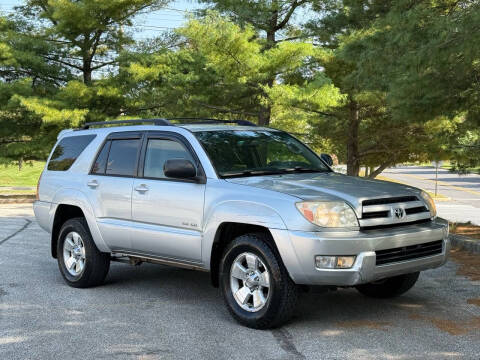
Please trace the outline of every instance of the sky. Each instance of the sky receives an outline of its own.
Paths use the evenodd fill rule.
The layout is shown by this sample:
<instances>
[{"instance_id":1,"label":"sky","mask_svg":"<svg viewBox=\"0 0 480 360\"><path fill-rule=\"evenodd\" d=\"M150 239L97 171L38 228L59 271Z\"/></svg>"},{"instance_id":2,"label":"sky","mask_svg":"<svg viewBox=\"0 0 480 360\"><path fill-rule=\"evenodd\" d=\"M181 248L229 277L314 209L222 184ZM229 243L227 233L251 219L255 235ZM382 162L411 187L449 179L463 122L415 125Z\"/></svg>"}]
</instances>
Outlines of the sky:
<instances>
[{"instance_id":1,"label":"sky","mask_svg":"<svg viewBox=\"0 0 480 360\"><path fill-rule=\"evenodd\" d=\"M181 26L189 12L200 7L200 5L194 0L174 0L165 8L161 10L138 16L135 20L136 28L133 36L139 40L153 37L164 31L172 29ZM14 13L14 7L24 4L24 0L0 0L0 12L5 13Z\"/></svg>"}]
</instances>

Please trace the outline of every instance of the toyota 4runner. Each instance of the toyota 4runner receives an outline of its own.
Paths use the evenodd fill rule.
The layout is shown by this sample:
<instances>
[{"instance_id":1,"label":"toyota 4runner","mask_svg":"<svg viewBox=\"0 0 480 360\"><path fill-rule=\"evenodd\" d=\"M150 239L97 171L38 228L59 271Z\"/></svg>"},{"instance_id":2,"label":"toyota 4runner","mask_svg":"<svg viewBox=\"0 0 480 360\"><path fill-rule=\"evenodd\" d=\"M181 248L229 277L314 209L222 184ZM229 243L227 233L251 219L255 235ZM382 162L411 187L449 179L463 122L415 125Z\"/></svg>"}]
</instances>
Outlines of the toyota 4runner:
<instances>
[{"instance_id":1,"label":"toyota 4runner","mask_svg":"<svg viewBox=\"0 0 480 360\"><path fill-rule=\"evenodd\" d=\"M40 227L51 233L51 255L58 260L60 272L68 285L81 288L100 285L108 274L110 261L123 261L135 264L149 262L209 271L213 285L221 288L226 305L235 319L244 325L255 328L268 328L279 326L291 316L295 306L299 289L309 285L324 285L330 287L354 287L364 295L379 298L398 296L409 290L417 281L420 271L437 267L445 263L449 249L448 225L436 218L435 204L427 193L411 186L342 175L331 170L331 157L325 154L317 156L314 151L286 132L254 125L245 121L223 121L201 120L188 124L176 124L164 119L89 123L80 129L62 131L40 178L34 209ZM134 123L129 126L116 126L124 123Z\"/></svg>"}]
</instances>

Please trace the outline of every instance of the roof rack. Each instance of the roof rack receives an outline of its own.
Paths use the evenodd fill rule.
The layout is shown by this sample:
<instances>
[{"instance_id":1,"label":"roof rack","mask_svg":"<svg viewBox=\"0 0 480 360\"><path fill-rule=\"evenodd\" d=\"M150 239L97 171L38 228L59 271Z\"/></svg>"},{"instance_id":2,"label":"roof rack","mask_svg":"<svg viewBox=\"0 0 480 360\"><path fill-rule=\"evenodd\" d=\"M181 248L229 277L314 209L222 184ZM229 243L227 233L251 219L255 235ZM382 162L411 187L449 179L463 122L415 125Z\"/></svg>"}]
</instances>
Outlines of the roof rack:
<instances>
[{"instance_id":1,"label":"roof rack","mask_svg":"<svg viewBox=\"0 0 480 360\"><path fill-rule=\"evenodd\" d=\"M117 120L98 122L92 122L86 123L83 125L81 129L88 129L92 126L108 125L115 124L127 124L131 123L132 124L153 123L154 125L163 126L169 126L173 125L166 119L160 118L156 119L143 119L121 120Z\"/></svg>"},{"instance_id":2,"label":"roof rack","mask_svg":"<svg viewBox=\"0 0 480 360\"><path fill-rule=\"evenodd\" d=\"M106 121L98 122L92 122L86 123L79 129L84 130L88 129L93 126L102 126L115 124L134 124L151 123L158 126L174 126L177 124L173 124L169 121L187 121L179 124L213 124L217 123L228 124L236 124L242 126L258 126L250 121L244 120L225 120L209 118L180 117L176 118L167 118L145 119L119 120Z\"/></svg>"},{"instance_id":3,"label":"roof rack","mask_svg":"<svg viewBox=\"0 0 480 360\"><path fill-rule=\"evenodd\" d=\"M257 125L249 121L241 119L235 120L226 120L210 118L185 117L178 117L174 118L167 118L167 120L172 121L188 121L186 122L181 124L190 124L187 122L192 120L191 124L211 124L215 123L232 124L236 124L242 126L254 126L256 127Z\"/></svg>"}]
</instances>

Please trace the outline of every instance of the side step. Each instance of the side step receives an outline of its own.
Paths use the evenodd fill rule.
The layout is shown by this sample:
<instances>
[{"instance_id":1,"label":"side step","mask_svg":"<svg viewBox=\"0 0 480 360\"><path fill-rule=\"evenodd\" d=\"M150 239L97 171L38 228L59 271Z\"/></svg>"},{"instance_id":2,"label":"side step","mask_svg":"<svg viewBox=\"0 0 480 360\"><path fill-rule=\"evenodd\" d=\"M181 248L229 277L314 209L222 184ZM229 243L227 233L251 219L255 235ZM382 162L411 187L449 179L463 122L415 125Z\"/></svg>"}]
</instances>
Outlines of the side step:
<instances>
[{"instance_id":1,"label":"side step","mask_svg":"<svg viewBox=\"0 0 480 360\"><path fill-rule=\"evenodd\" d=\"M114 252L111 257L111 261L121 262L136 266L140 265L144 262L149 263L165 265L193 270L196 270L208 272L209 271L200 264L191 263L172 259L168 259L159 257L149 256L131 253L121 251L123 252Z\"/></svg>"}]
</instances>

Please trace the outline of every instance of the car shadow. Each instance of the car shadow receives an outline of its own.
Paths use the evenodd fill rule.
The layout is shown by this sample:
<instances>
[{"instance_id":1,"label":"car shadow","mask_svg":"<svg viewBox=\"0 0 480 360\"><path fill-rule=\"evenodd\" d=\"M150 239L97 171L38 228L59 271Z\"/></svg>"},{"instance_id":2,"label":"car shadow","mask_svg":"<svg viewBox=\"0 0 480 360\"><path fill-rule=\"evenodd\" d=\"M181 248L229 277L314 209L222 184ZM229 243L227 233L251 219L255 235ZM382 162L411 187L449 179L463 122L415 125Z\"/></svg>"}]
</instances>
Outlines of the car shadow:
<instances>
[{"instance_id":1,"label":"car shadow","mask_svg":"<svg viewBox=\"0 0 480 360\"><path fill-rule=\"evenodd\" d=\"M354 289L350 288L333 291L322 287L311 287L308 292L300 292L299 300L294 317L290 323L295 325L321 322L325 324L330 322L346 330L353 327L362 327L382 329L393 324L399 312L403 312L407 318L413 311L417 311L431 305L428 298L420 292L410 292L398 298L385 300L368 298L360 294ZM133 292L141 298L143 293L150 300L157 297L164 300L182 302L193 297L201 308L201 302L213 303L215 310L224 305L220 290L211 286L210 273L182 269L159 265L145 264L136 267L123 264L113 264L105 284L105 288L117 288L121 291ZM226 311L220 311L219 316L223 317Z\"/></svg>"}]
</instances>

